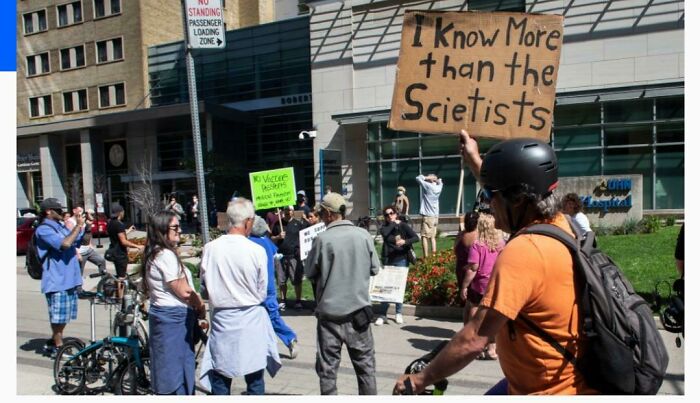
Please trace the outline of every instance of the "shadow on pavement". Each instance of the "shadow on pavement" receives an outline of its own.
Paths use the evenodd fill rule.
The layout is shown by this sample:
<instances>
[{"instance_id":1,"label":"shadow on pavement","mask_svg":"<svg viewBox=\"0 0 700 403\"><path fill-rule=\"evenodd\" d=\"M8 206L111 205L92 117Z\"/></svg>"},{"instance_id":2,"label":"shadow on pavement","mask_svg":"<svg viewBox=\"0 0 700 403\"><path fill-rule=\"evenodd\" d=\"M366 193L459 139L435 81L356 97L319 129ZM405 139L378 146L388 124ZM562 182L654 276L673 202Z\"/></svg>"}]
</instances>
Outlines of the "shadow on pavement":
<instances>
[{"instance_id":1,"label":"shadow on pavement","mask_svg":"<svg viewBox=\"0 0 700 403\"><path fill-rule=\"evenodd\" d=\"M443 340L429 340L423 339L409 338L407 340L413 348L418 349L424 351L431 351L437 347ZM420 358L418 355L414 358ZM408 363L405 364L408 365Z\"/></svg>"},{"instance_id":2,"label":"shadow on pavement","mask_svg":"<svg viewBox=\"0 0 700 403\"><path fill-rule=\"evenodd\" d=\"M423 326L408 325L401 327L402 330L411 332L420 335L432 337L444 338L448 339L452 338L455 333L453 330L449 329L441 328L433 326Z\"/></svg>"},{"instance_id":3,"label":"shadow on pavement","mask_svg":"<svg viewBox=\"0 0 700 403\"><path fill-rule=\"evenodd\" d=\"M32 351L37 354L43 355L44 351L43 347L48 340L44 338L39 339L30 339L20 346L20 349L24 351Z\"/></svg>"}]
</instances>

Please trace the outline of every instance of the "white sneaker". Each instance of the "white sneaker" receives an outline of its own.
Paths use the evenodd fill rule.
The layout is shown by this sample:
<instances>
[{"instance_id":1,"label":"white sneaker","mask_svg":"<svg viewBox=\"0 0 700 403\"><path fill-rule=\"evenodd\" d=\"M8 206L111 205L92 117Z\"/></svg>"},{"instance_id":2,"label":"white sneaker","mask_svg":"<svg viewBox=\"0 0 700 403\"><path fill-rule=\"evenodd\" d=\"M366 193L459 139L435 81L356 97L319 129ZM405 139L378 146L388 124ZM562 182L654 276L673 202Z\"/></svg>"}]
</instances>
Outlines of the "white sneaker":
<instances>
[{"instance_id":1,"label":"white sneaker","mask_svg":"<svg viewBox=\"0 0 700 403\"><path fill-rule=\"evenodd\" d=\"M291 341L289 347L289 351L290 359L294 359L297 357L298 353L297 344L297 340L295 339Z\"/></svg>"},{"instance_id":2,"label":"white sneaker","mask_svg":"<svg viewBox=\"0 0 700 403\"><path fill-rule=\"evenodd\" d=\"M378 317L374 323L376 326L380 326L384 324L385 321L383 317Z\"/></svg>"},{"instance_id":3,"label":"white sneaker","mask_svg":"<svg viewBox=\"0 0 700 403\"><path fill-rule=\"evenodd\" d=\"M402 314L396 314L395 320L397 324L403 324L404 322Z\"/></svg>"}]
</instances>

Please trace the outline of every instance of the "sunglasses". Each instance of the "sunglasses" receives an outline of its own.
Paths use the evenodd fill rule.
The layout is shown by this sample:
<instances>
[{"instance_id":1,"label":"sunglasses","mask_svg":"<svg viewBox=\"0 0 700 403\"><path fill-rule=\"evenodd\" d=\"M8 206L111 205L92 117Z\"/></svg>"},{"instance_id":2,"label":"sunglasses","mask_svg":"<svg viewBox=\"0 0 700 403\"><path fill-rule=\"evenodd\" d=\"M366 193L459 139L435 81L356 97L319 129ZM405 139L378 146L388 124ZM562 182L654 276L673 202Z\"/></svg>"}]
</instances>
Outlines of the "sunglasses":
<instances>
[{"instance_id":1,"label":"sunglasses","mask_svg":"<svg viewBox=\"0 0 700 403\"><path fill-rule=\"evenodd\" d=\"M171 229L173 229L171 230L178 231L180 229L180 225L174 225L167 227Z\"/></svg>"},{"instance_id":2,"label":"sunglasses","mask_svg":"<svg viewBox=\"0 0 700 403\"><path fill-rule=\"evenodd\" d=\"M385 212L384 215L385 216L395 215L397 213L393 212Z\"/></svg>"},{"instance_id":3,"label":"sunglasses","mask_svg":"<svg viewBox=\"0 0 700 403\"><path fill-rule=\"evenodd\" d=\"M489 202L492 200L496 192L498 192L498 190L490 190L486 188L482 188L482 196L483 194L484 201Z\"/></svg>"}]
</instances>

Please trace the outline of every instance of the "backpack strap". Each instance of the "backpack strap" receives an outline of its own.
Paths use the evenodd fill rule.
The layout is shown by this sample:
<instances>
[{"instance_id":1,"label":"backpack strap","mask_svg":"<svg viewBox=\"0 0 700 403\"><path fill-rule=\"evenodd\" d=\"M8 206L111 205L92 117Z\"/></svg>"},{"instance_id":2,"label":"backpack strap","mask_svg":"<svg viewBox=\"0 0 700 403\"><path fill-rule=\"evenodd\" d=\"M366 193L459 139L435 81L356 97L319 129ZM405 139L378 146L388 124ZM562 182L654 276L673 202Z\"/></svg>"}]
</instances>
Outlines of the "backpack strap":
<instances>
[{"instance_id":1,"label":"backpack strap","mask_svg":"<svg viewBox=\"0 0 700 403\"><path fill-rule=\"evenodd\" d=\"M580 267L582 263L579 260L579 254L582 249L586 250L590 249L594 239L594 234L591 232L586 234L586 239L582 241L582 232L572 223L571 219L567 216L567 220L571 228L574 233L573 237L558 226L546 223L536 224L523 229L518 235L527 234L541 235L556 239L566 246L572 257L575 270L581 271ZM545 341L558 351L564 358L576 366L577 361L571 352L567 350L548 333L539 326L521 314L516 318L521 320ZM593 330L591 302L589 292L589 287L587 281L583 281L583 289L581 293L581 304L584 334L590 337L595 333ZM586 275L581 272L580 275Z\"/></svg>"},{"instance_id":2,"label":"backpack strap","mask_svg":"<svg viewBox=\"0 0 700 403\"><path fill-rule=\"evenodd\" d=\"M539 326L521 314L516 317L526 324L545 341L546 341L561 354L564 358L570 362L575 366L577 365L577 361L573 354L568 350L567 350L548 333L543 329Z\"/></svg>"}]
</instances>

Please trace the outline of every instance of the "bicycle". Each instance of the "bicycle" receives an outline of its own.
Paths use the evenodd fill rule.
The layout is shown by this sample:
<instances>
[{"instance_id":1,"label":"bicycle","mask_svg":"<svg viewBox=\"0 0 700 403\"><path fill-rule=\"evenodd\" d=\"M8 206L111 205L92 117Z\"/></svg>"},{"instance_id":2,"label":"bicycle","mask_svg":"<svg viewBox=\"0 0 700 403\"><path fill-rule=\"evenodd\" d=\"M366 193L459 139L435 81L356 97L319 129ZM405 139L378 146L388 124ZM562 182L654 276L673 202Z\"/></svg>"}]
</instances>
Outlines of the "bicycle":
<instances>
[{"instance_id":1,"label":"bicycle","mask_svg":"<svg viewBox=\"0 0 700 403\"><path fill-rule=\"evenodd\" d=\"M116 305L123 302L111 295L106 294L104 285L114 278L108 274L95 273L91 277L103 276L97 292L82 291L78 298L90 300L91 338L87 346L79 339L67 339L58 351L54 366L54 380L59 391L63 394L73 395L78 394L94 394L112 391L116 394L150 394L150 377L147 338L139 337L137 321L142 311L142 293L134 289L135 303L130 305L131 312L126 312L127 317L131 318L132 322L130 336L124 337L111 335L101 340L97 340L95 334L95 305L100 304Z\"/></svg>"},{"instance_id":2,"label":"bicycle","mask_svg":"<svg viewBox=\"0 0 700 403\"><path fill-rule=\"evenodd\" d=\"M368 231L372 237L375 242L382 239L381 235L379 231L383 222L383 218L374 214L376 208L369 208L369 216L362 216L358 218L355 225Z\"/></svg>"}]
</instances>

